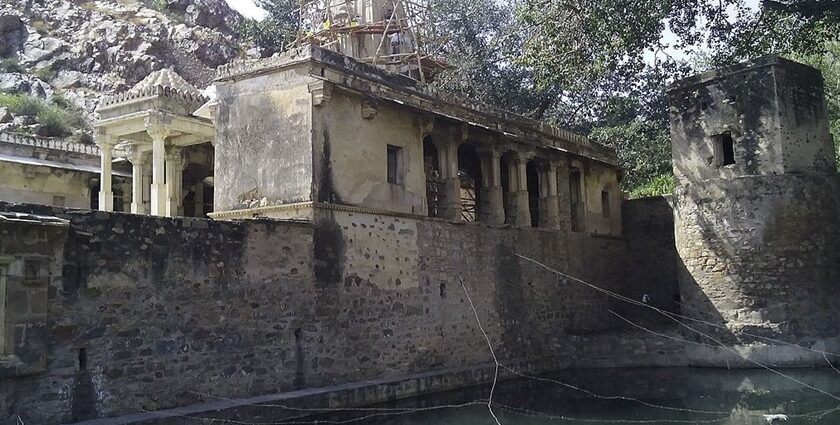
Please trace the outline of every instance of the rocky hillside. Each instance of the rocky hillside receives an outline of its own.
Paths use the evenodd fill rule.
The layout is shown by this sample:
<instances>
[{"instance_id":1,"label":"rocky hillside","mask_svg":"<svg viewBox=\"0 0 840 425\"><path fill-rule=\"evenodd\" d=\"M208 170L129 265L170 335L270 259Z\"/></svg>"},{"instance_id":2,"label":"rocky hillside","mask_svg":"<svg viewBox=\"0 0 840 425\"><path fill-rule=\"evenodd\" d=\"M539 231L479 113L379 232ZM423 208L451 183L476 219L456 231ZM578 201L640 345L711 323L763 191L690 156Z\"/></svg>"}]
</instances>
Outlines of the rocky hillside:
<instances>
[{"instance_id":1,"label":"rocky hillside","mask_svg":"<svg viewBox=\"0 0 840 425\"><path fill-rule=\"evenodd\" d=\"M52 136L81 135L86 132L98 99L105 94L126 90L153 71L170 67L199 89L208 84L216 67L246 53L237 36L237 30L243 18L222 0L0 0L0 130L26 132ZM55 128L56 121L65 120L68 128Z\"/></svg>"}]
</instances>

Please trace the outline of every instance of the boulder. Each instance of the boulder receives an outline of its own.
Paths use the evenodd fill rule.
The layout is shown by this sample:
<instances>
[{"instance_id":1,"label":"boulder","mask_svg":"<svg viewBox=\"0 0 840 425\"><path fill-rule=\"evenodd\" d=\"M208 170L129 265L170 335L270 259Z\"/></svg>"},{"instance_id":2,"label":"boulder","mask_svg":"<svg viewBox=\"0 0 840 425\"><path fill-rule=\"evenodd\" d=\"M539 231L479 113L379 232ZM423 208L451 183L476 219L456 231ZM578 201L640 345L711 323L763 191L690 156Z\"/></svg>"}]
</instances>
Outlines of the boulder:
<instances>
[{"instance_id":1,"label":"boulder","mask_svg":"<svg viewBox=\"0 0 840 425\"><path fill-rule=\"evenodd\" d=\"M4 58L15 57L23 48L28 38L29 33L21 17L6 11L0 11L0 58Z\"/></svg>"},{"instance_id":2,"label":"boulder","mask_svg":"<svg viewBox=\"0 0 840 425\"><path fill-rule=\"evenodd\" d=\"M0 123L4 124L12 122L14 118L8 108L4 107L0 107Z\"/></svg>"},{"instance_id":3,"label":"boulder","mask_svg":"<svg viewBox=\"0 0 840 425\"><path fill-rule=\"evenodd\" d=\"M34 96L45 100L53 94L53 89L49 84L31 75L16 73L0 73L0 91L11 93Z\"/></svg>"}]
</instances>

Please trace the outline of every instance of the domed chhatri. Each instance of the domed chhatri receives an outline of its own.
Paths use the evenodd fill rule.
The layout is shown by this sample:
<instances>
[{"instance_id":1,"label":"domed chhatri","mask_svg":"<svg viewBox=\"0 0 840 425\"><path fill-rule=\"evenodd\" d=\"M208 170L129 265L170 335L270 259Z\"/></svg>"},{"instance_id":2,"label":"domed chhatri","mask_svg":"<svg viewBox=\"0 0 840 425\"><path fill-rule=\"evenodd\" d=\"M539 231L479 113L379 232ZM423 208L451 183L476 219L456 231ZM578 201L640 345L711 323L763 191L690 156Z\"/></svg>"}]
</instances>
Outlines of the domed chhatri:
<instances>
[{"instance_id":1,"label":"domed chhatri","mask_svg":"<svg viewBox=\"0 0 840 425\"><path fill-rule=\"evenodd\" d=\"M137 93L142 93L144 90L159 87L173 89L182 94L191 96L195 98L201 98L202 94L199 90L188 82L176 72L170 69L161 69L150 74L131 88L128 92Z\"/></svg>"},{"instance_id":2,"label":"domed chhatri","mask_svg":"<svg viewBox=\"0 0 840 425\"><path fill-rule=\"evenodd\" d=\"M114 146L118 144L128 149L133 168L132 176L132 212L142 214L150 212L157 216L174 216L182 214L183 206L182 186L183 148L210 142L215 137L215 129L209 119L198 116L194 113L209 100L202 93L174 71L169 69L163 69L150 74L128 91L102 99L96 110L100 118L95 124L97 141L102 153L102 169L100 191L100 207L106 210L112 210L113 200L110 173L111 155ZM143 180L143 163L148 161L147 156L151 156L152 168L152 179ZM151 190L149 210L142 201L144 192Z\"/></svg>"}]
</instances>

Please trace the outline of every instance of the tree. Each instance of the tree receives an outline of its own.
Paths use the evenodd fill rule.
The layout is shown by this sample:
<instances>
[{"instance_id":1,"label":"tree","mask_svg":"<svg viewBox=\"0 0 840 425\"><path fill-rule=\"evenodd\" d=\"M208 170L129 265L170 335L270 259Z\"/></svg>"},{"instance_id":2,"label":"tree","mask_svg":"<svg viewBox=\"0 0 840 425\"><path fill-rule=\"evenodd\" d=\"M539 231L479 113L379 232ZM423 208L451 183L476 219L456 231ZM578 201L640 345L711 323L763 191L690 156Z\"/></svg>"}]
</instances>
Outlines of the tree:
<instances>
[{"instance_id":1,"label":"tree","mask_svg":"<svg viewBox=\"0 0 840 425\"><path fill-rule=\"evenodd\" d=\"M298 0L256 0L256 4L267 12L266 19L259 21L250 18L244 21L240 32L244 39L252 41L259 49L262 57L267 57L284 50L287 46L295 40L298 30L300 5Z\"/></svg>"},{"instance_id":2,"label":"tree","mask_svg":"<svg viewBox=\"0 0 840 425\"><path fill-rule=\"evenodd\" d=\"M840 171L840 145L837 145L840 141L840 41L827 41L822 48L823 53L798 54L791 57L794 59L819 69L823 74L825 81L826 99L830 124L830 128L836 144L838 163L838 171Z\"/></svg>"},{"instance_id":3,"label":"tree","mask_svg":"<svg viewBox=\"0 0 840 425\"><path fill-rule=\"evenodd\" d=\"M539 0L522 0L516 11L525 34L522 53L517 61L532 71L538 87L563 93L565 106L557 110L563 123L617 149L622 164L627 171L625 190L647 186L666 187L661 176L670 174L670 151L668 142L667 104L664 100L665 84L693 72L726 65L769 53L795 54L811 60L828 74L839 72L826 64L837 59L827 41L836 40L840 24L840 0L763 0L756 11L743 0ZM669 46L702 59L702 68L670 57L667 53ZM840 112L831 90L840 91L828 83L829 104L835 135ZM662 41L665 29L673 33L675 40L668 46Z\"/></svg>"}]
</instances>

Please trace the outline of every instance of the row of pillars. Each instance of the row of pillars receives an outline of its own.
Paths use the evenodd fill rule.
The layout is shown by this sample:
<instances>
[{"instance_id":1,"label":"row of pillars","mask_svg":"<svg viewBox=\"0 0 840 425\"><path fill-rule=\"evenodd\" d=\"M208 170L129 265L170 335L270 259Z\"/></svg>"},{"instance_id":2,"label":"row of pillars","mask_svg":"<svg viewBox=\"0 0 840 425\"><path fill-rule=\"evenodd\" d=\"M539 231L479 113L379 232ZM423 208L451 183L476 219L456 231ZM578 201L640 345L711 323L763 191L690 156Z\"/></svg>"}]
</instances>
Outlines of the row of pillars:
<instances>
[{"instance_id":1,"label":"row of pillars","mask_svg":"<svg viewBox=\"0 0 840 425\"><path fill-rule=\"evenodd\" d=\"M539 227L561 229L570 221L561 218L561 198L567 199L568 184L558 185L558 177L565 176L564 181L568 179L569 167L567 161L540 161L538 170L540 187L539 200L539 223L532 223L531 209L527 175L527 164L534 158L532 154L517 152L507 153L510 160L506 161L508 181L508 193L504 194L502 180L502 152L492 147L478 147L477 151L479 155L482 178L478 221L494 225L509 224L520 227L529 227L535 224ZM463 221L461 198L461 183L459 175L458 151L459 145L455 143L435 143L438 150L440 171L442 182L439 216L456 222Z\"/></svg>"},{"instance_id":2,"label":"row of pillars","mask_svg":"<svg viewBox=\"0 0 840 425\"><path fill-rule=\"evenodd\" d=\"M165 147L165 141L169 134L166 130L146 130L152 140L151 161L151 170L146 167L148 154L139 150L134 146L129 157L132 167L132 199L131 212L135 214L147 214L170 217L181 215L182 211L183 160L181 148L173 146ZM101 136L96 140L101 152L101 168L99 202L100 210L113 212L112 164L115 139L108 136ZM143 199L150 199L148 212Z\"/></svg>"}]
</instances>

